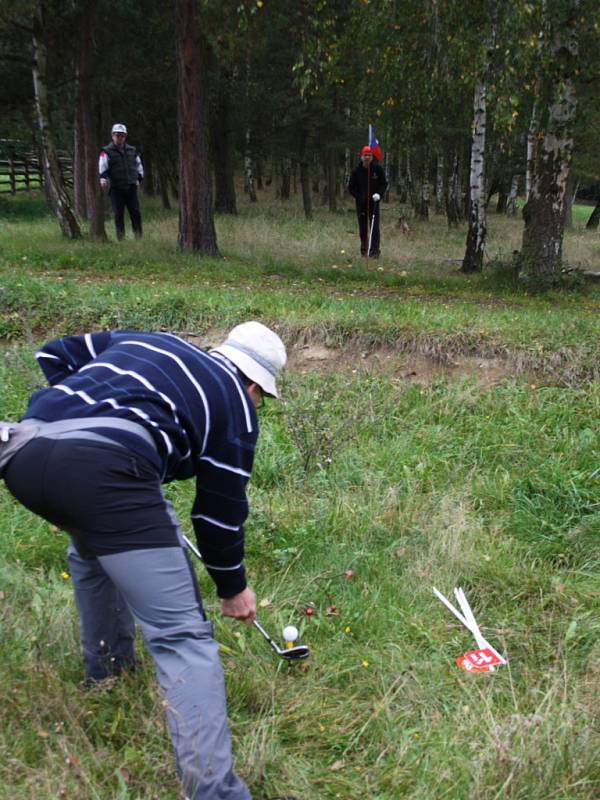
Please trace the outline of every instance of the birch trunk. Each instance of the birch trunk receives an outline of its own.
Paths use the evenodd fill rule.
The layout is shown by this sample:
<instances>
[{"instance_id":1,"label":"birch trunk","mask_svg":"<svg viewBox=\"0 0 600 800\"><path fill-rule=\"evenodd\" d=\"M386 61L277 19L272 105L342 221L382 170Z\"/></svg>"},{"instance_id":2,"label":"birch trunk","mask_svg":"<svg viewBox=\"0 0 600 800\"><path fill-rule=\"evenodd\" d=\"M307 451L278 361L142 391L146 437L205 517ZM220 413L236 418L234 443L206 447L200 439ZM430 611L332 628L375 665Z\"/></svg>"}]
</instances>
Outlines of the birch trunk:
<instances>
[{"instance_id":1,"label":"birch trunk","mask_svg":"<svg viewBox=\"0 0 600 800\"><path fill-rule=\"evenodd\" d=\"M389 150L386 150L384 154L384 163L383 165L387 183L387 188L385 194L382 198L382 201L389 202L390 173L391 169ZM388 142L391 138L391 134L388 133Z\"/></svg>"},{"instance_id":2,"label":"birch trunk","mask_svg":"<svg viewBox=\"0 0 600 800\"><path fill-rule=\"evenodd\" d=\"M43 35L44 4L42 0L36 6L33 22L33 59L32 72L36 113L40 135L40 146L46 195L64 236L71 239L81 238L81 231L73 210L63 175L51 129L47 85L47 50Z\"/></svg>"},{"instance_id":3,"label":"birch trunk","mask_svg":"<svg viewBox=\"0 0 600 800\"><path fill-rule=\"evenodd\" d=\"M352 169L351 164L351 156L350 149L346 147L344 155L344 187L347 187L349 181L350 175Z\"/></svg>"},{"instance_id":4,"label":"birch trunk","mask_svg":"<svg viewBox=\"0 0 600 800\"><path fill-rule=\"evenodd\" d=\"M470 168L470 196L468 228L465 254L462 265L461 271L467 273L478 272L482 270L486 236L485 185L485 150L486 128L486 83L480 79L476 84L474 92L473 113L473 129Z\"/></svg>"},{"instance_id":5,"label":"birch trunk","mask_svg":"<svg viewBox=\"0 0 600 800\"><path fill-rule=\"evenodd\" d=\"M257 198L254 179L254 173L251 143L251 133L250 128L247 127L245 137L244 168L244 190L249 196L251 202L257 202Z\"/></svg>"},{"instance_id":6,"label":"birch trunk","mask_svg":"<svg viewBox=\"0 0 600 800\"><path fill-rule=\"evenodd\" d=\"M519 180L519 174L514 174L511 180L511 184L506 210L506 216L515 216L517 211L517 203Z\"/></svg>"},{"instance_id":7,"label":"birch trunk","mask_svg":"<svg viewBox=\"0 0 600 800\"><path fill-rule=\"evenodd\" d=\"M427 171L427 164L421 182L418 205L416 210L418 218L425 220L429 219L430 191L430 186Z\"/></svg>"},{"instance_id":8,"label":"birch trunk","mask_svg":"<svg viewBox=\"0 0 600 800\"><path fill-rule=\"evenodd\" d=\"M201 79L202 57L202 45L197 25L195 0L175 0L175 25L176 47L179 169L179 224L178 247L183 250L191 250L205 255L216 256L218 252L212 209L212 192L210 175L206 113L204 90L207 85Z\"/></svg>"},{"instance_id":9,"label":"birch trunk","mask_svg":"<svg viewBox=\"0 0 600 800\"><path fill-rule=\"evenodd\" d=\"M445 172L444 157L440 152L437 156L436 171L436 176L435 209L436 214L441 214L444 210L444 170Z\"/></svg>"},{"instance_id":10,"label":"birch trunk","mask_svg":"<svg viewBox=\"0 0 600 800\"><path fill-rule=\"evenodd\" d=\"M536 82L535 97L527 137L526 162L525 185L525 201L528 200L532 184L532 177L535 160L535 145L538 127L538 96L540 87L539 82Z\"/></svg>"},{"instance_id":11,"label":"birch trunk","mask_svg":"<svg viewBox=\"0 0 600 800\"><path fill-rule=\"evenodd\" d=\"M573 77L576 73L578 45L575 31L568 22L553 25L548 8L544 6L544 12L548 14L541 42L543 60L540 65L541 96L547 99L540 112L543 116L529 197L522 213L525 222L520 259L521 270L520 278L535 286L543 287L556 285L560 279L564 230L568 201L567 194L573 147L573 131L577 107ZM574 18L578 4L575 0L570 7Z\"/></svg>"}]
</instances>

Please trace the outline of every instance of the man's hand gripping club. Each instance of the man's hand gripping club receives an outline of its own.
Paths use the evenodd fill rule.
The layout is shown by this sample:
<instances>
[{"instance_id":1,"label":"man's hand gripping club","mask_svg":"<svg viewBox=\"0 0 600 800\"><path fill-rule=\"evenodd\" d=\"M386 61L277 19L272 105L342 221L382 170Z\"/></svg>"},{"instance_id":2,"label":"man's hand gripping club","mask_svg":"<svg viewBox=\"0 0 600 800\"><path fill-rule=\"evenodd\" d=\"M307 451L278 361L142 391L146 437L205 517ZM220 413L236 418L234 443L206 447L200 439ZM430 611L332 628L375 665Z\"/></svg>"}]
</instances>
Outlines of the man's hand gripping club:
<instances>
[{"instance_id":1,"label":"man's hand gripping club","mask_svg":"<svg viewBox=\"0 0 600 800\"><path fill-rule=\"evenodd\" d=\"M242 592L230 598L225 598L221 599L221 610L223 615L243 621L246 625L251 625L256 617L256 597L254 592L247 586Z\"/></svg>"}]
</instances>

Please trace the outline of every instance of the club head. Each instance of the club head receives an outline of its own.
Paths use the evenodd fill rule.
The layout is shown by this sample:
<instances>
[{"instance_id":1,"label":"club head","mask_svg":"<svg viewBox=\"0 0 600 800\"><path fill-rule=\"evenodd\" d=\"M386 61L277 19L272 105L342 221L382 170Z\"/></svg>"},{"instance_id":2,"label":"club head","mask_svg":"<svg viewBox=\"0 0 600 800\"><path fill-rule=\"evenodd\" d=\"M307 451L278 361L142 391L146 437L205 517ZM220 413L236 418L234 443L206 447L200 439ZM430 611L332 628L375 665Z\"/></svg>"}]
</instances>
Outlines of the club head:
<instances>
[{"instance_id":1,"label":"club head","mask_svg":"<svg viewBox=\"0 0 600 800\"><path fill-rule=\"evenodd\" d=\"M304 659L308 657L310 653L309 647L305 645L299 645L294 647L286 649L279 649L279 655L283 658L287 660L295 660Z\"/></svg>"}]
</instances>

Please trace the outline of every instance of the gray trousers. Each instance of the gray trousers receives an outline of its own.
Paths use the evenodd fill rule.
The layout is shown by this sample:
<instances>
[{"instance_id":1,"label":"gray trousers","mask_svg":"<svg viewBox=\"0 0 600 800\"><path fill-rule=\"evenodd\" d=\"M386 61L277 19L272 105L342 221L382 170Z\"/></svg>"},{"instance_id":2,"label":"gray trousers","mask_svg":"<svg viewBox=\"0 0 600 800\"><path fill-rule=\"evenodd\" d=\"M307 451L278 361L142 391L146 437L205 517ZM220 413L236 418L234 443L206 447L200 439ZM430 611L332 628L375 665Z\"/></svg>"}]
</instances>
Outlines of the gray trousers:
<instances>
[{"instance_id":1,"label":"gray trousers","mask_svg":"<svg viewBox=\"0 0 600 800\"><path fill-rule=\"evenodd\" d=\"M141 629L146 647L154 660L157 676L165 696L167 720L175 752L178 768L188 800L250 800L249 790L232 769L230 740L227 723L224 681L217 644L213 638L211 624L204 620L190 573L191 566L183 549L179 547L128 551L90 559L81 557L72 543L68 550L68 559L81 626L81 636L87 676L119 670L133 662L134 619Z\"/></svg>"},{"instance_id":2,"label":"gray trousers","mask_svg":"<svg viewBox=\"0 0 600 800\"><path fill-rule=\"evenodd\" d=\"M164 694L167 720L179 771L188 800L251 800L247 787L233 771L222 667L210 624L205 619L192 566L183 544L176 517L163 495L157 469L143 458L99 437L91 438L80 431L77 438L34 438L14 455L3 472L6 486L26 507L72 534L73 542L67 552L79 617L86 677L91 682L134 666L135 623L139 626Z\"/></svg>"}]
</instances>

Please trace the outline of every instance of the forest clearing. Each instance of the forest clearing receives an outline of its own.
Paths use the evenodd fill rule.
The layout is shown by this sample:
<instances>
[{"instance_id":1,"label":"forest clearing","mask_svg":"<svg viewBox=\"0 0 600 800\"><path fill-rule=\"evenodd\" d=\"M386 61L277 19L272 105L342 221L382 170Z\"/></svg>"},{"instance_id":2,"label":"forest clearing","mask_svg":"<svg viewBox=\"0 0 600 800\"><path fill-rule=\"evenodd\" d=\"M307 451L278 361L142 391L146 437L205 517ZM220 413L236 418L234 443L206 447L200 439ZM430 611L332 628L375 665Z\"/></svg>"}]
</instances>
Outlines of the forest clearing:
<instances>
[{"instance_id":1,"label":"forest clearing","mask_svg":"<svg viewBox=\"0 0 600 800\"><path fill-rule=\"evenodd\" d=\"M400 208L392 203L382 210L383 253L378 261L360 258L352 213L319 211L313 224L304 219L299 199L285 210L263 198L260 210L244 201L236 218L216 217L221 257L201 259L175 250L176 215L147 200L145 239L104 244L61 240L41 198L3 199L0 238L2 370L0 405L3 420L19 417L30 393L44 383L33 352L52 336L118 328L170 330L205 347L238 321L258 318L277 329L290 351L279 403L268 400L259 412L261 435L249 490L250 514L246 526L246 565L263 626L280 642L283 625L295 624L311 658L289 665L276 659L257 632L219 614L214 588L203 567L196 570L224 663L236 769L257 798L278 796L383 800L476 797L591 799L600 793L598 710L599 660L598 366L600 291L593 282L535 295L505 275L507 256L520 234L520 222L490 213L487 269L473 277L458 271L465 235L435 220L394 236ZM2 487L0 609L3 644L0 657L3 717L0 736L0 798L174 800L181 797L151 660L143 653L137 672L89 690L83 688L77 621L64 554L67 537L17 504ZM509 661L492 674L466 674L454 660L476 645L432 593L433 585L450 597L454 586L463 586L485 636ZM567 261L590 270L600 262L598 236L583 229L590 209L574 207L574 227L564 236ZM181 481L165 487L189 536L193 488Z\"/></svg>"}]
</instances>

